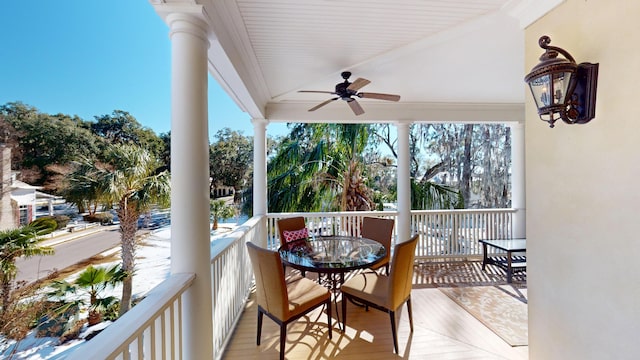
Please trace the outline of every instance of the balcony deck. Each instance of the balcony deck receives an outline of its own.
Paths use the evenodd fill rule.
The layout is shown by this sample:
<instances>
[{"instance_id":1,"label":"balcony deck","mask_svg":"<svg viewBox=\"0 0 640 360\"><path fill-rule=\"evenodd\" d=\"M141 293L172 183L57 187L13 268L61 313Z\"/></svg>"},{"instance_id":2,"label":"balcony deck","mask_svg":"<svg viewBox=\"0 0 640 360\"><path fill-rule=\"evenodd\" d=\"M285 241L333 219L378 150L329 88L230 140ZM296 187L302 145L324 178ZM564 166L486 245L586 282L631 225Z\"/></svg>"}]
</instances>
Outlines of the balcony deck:
<instances>
[{"instance_id":1,"label":"balcony deck","mask_svg":"<svg viewBox=\"0 0 640 360\"><path fill-rule=\"evenodd\" d=\"M368 312L349 303L347 309L347 329L345 334L333 323L333 339L329 340L326 328L326 317L320 309L290 325L287 332L286 359L366 359L370 360L399 358L408 359L528 359L528 346L512 347L497 335L440 291L437 287L474 285L479 286L506 285L504 272L489 266L486 272L480 271L480 262L461 262L452 267L450 263L424 263L416 266L412 296L414 316L414 333L410 333L406 310L404 306L398 327L399 355L394 354L388 314L372 309ZM257 312L253 292L222 359L277 359L279 355L279 330L276 324L267 318L263 322L262 345L256 346L256 332ZM526 278L516 276L512 285L520 289L526 289ZM317 321L318 325L307 325Z\"/></svg>"}]
</instances>

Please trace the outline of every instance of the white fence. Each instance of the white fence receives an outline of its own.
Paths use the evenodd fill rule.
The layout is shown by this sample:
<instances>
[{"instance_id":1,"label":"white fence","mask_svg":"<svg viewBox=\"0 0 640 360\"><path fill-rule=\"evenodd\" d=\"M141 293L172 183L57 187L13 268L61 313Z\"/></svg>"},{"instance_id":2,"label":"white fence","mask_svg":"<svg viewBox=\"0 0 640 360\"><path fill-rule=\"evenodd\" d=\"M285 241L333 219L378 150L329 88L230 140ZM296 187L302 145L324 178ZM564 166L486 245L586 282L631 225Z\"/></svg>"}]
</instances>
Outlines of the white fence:
<instances>
[{"instance_id":1,"label":"white fence","mask_svg":"<svg viewBox=\"0 0 640 360\"><path fill-rule=\"evenodd\" d=\"M459 258L478 257L482 255L482 248L478 240L485 239L511 239L513 232L512 225L514 209L483 209L479 210L415 210L411 212L411 234L419 234L419 243L416 250L416 259L435 258ZM383 212L354 212L320 213L291 213L267 214L267 244L269 248L276 249L280 243L276 224L278 219L288 217L303 216L309 230L317 235L350 235L359 236L362 217L371 216L397 219L397 212L391 211ZM393 244L399 240L394 226Z\"/></svg>"}]
</instances>

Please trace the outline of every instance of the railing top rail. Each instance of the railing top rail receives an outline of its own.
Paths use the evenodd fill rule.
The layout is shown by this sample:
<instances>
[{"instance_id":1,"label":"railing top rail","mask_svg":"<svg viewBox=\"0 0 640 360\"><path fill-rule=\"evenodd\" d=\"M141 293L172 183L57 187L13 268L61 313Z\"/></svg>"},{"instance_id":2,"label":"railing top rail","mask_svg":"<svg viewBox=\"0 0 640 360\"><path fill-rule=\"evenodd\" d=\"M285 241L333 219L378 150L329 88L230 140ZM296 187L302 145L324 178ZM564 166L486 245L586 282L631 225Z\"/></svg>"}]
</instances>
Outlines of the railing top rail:
<instances>
[{"instance_id":1,"label":"railing top rail","mask_svg":"<svg viewBox=\"0 0 640 360\"><path fill-rule=\"evenodd\" d=\"M358 211L356 212L297 212L275 213L270 213L266 215L268 219L299 216L307 217L314 216L326 217L357 216L397 216L399 211ZM517 209L511 208L491 208L489 209L452 209L430 210L411 210L411 214L427 214L431 213L435 214L442 213L513 213L517 212Z\"/></svg>"},{"instance_id":2,"label":"railing top rail","mask_svg":"<svg viewBox=\"0 0 640 360\"><path fill-rule=\"evenodd\" d=\"M258 216L254 216L236 228L230 233L224 236L217 239L211 243L211 262L215 261L229 246L244 236L249 231L257 226L263 216L259 215Z\"/></svg>"},{"instance_id":3,"label":"railing top rail","mask_svg":"<svg viewBox=\"0 0 640 360\"><path fill-rule=\"evenodd\" d=\"M278 218L300 216L307 217L311 216L332 217L339 217L343 216L347 217L356 216L397 216L398 211L356 211L358 212L350 211L345 212L298 212L276 213L271 213L267 214L267 218Z\"/></svg>"},{"instance_id":4,"label":"railing top rail","mask_svg":"<svg viewBox=\"0 0 640 360\"><path fill-rule=\"evenodd\" d=\"M511 208L503 208L497 209L493 208L491 209L458 209L436 210L411 210L411 214L427 214L431 213L435 214L440 213L513 213L517 212L517 209Z\"/></svg>"},{"instance_id":5,"label":"railing top rail","mask_svg":"<svg viewBox=\"0 0 640 360\"><path fill-rule=\"evenodd\" d=\"M181 274L174 274L150 291L142 302L133 308L121 317L113 324L107 327L91 341L81 345L66 358L68 360L75 360L96 359L111 355L120 350L134 339L140 330L145 328L144 324L148 323L157 317L170 304L192 284L196 274L190 273L183 273Z\"/></svg>"}]
</instances>

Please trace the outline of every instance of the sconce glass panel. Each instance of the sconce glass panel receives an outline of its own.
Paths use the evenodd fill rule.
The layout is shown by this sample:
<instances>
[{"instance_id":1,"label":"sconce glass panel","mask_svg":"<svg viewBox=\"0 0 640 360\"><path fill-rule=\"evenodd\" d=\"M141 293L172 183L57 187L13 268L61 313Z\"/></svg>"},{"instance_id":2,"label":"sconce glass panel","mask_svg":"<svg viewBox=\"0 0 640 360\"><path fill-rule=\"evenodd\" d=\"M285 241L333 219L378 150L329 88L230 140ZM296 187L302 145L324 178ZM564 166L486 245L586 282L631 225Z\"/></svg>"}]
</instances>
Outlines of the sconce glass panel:
<instances>
[{"instance_id":1,"label":"sconce glass panel","mask_svg":"<svg viewBox=\"0 0 640 360\"><path fill-rule=\"evenodd\" d=\"M554 97L553 95L554 104L564 104L565 102L571 80L572 72L564 72L566 73L553 74L554 80L552 86Z\"/></svg>"},{"instance_id":2,"label":"sconce glass panel","mask_svg":"<svg viewBox=\"0 0 640 360\"><path fill-rule=\"evenodd\" d=\"M537 78L531 80L529 83L532 94L536 102L537 108L543 108L551 105L551 100L549 94L549 92L552 86L550 79L550 75L544 75Z\"/></svg>"}]
</instances>

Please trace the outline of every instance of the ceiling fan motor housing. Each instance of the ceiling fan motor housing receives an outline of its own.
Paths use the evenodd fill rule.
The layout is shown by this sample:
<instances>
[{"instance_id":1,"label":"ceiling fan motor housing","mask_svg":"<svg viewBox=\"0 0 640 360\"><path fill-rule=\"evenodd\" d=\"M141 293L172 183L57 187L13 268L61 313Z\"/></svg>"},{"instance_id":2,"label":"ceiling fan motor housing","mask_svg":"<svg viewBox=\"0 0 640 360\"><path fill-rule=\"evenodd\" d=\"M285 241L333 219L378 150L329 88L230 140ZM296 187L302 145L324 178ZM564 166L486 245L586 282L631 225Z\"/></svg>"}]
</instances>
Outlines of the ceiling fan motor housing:
<instances>
[{"instance_id":1,"label":"ceiling fan motor housing","mask_svg":"<svg viewBox=\"0 0 640 360\"><path fill-rule=\"evenodd\" d=\"M307 90L299 90L299 92L329 93L337 96L324 101L321 103L309 109L308 111L314 111L336 100L341 99L348 103L351 109L355 115L360 115L365 112L354 97L377 99L391 101L399 101L400 97L399 95L376 93L359 93L358 90L371 82L364 78L358 78L353 82L349 82L349 77L351 76L351 72L347 71L340 73L344 80L344 81L335 85L335 92Z\"/></svg>"},{"instance_id":2,"label":"ceiling fan motor housing","mask_svg":"<svg viewBox=\"0 0 640 360\"><path fill-rule=\"evenodd\" d=\"M347 101L352 100L351 97L352 96L356 94L356 91L352 90L348 90L348 86L352 84L346 80L344 82L336 84L335 89L335 94L337 95L343 100Z\"/></svg>"}]
</instances>

